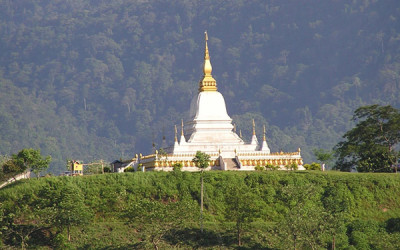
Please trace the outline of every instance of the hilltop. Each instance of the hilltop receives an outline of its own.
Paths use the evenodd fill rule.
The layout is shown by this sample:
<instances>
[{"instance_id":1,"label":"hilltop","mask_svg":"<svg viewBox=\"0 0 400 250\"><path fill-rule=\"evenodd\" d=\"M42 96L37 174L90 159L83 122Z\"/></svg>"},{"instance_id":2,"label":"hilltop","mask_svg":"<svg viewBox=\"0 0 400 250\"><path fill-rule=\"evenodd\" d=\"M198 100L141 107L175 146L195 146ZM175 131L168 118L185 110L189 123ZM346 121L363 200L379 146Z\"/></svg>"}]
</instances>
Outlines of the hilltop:
<instances>
[{"instance_id":1,"label":"hilltop","mask_svg":"<svg viewBox=\"0 0 400 250\"><path fill-rule=\"evenodd\" d=\"M203 232L199 221L200 173L176 172L158 172L111 174L76 177L53 177L20 181L0 190L1 210L1 243L6 246L94 248L111 249L132 247L137 248L199 248L203 249L218 248L236 248L239 235L243 248L288 249L295 244L299 248L331 248L333 241L337 248L378 249L399 249L400 223L400 176L396 174L358 174L331 172L306 172L267 171L263 172L205 172L205 198Z\"/></svg>"}]
</instances>

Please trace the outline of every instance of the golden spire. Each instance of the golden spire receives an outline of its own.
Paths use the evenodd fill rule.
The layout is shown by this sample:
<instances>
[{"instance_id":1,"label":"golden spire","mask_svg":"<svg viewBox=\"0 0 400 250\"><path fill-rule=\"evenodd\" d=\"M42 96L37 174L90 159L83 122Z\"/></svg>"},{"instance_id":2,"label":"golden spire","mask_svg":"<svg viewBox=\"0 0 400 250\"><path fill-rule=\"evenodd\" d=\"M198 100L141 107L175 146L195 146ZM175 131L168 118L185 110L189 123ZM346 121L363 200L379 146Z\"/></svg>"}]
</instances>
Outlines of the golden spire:
<instances>
[{"instance_id":1,"label":"golden spire","mask_svg":"<svg viewBox=\"0 0 400 250\"><path fill-rule=\"evenodd\" d=\"M236 124L233 124L233 130L235 134L236 132Z\"/></svg>"},{"instance_id":2,"label":"golden spire","mask_svg":"<svg viewBox=\"0 0 400 250\"><path fill-rule=\"evenodd\" d=\"M202 80L200 81L199 86L199 92L208 91L217 91L216 82L216 81L212 76L211 74L212 70L207 42L208 40L207 30L205 33L205 52L203 70L204 75Z\"/></svg>"},{"instance_id":3,"label":"golden spire","mask_svg":"<svg viewBox=\"0 0 400 250\"><path fill-rule=\"evenodd\" d=\"M263 141L266 141L266 129L264 124L263 129Z\"/></svg>"},{"instance_id":4,"label":"golden spire","mask_svg":"<svg viewBox=\"0 0 400 250\"><path fill-rule=\"evenodd\" d=\"M256 135L255 128L255 122L253 118L252 122L253 130L253 135Z\"/></svg>"},{"instance_id":5,"label":"golden spire","mask_svg":"<svg viewBox=\"0 0 400 250\"><path fill-rule=\"evenodd\" d=\"M183 119L181 119L181 136L184 136L184 130Z\"/></svg>"},{"instance_id":6,"label":"golden spire","mask_svg":"<svg viewBox=\"0 0 400 250\"><path fill-rule=\"evenodd\" d=\"M175 124L175 142L177 142L178 141L177 136L177 128Z\"/></svg>"},{"instance_id":7,"label":"golden spire","mask_svg":"<svg viewBox=\"0 0 400 250\"><path fill-rule=\"evenodd\" d=\"M242 138L242 132L240 128L239 133L239 137Z\"/></svg>"}]
</instances>

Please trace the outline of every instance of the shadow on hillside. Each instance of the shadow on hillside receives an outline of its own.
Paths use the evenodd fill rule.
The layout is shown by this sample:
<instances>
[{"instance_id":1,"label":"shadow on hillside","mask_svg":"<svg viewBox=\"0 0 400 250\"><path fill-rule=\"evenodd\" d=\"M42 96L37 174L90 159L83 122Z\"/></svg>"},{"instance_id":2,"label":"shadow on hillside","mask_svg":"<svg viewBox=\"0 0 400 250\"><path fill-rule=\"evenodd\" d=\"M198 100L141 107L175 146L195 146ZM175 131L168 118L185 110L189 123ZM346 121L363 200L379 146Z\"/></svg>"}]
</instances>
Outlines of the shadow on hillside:
<instances>
[{"instance_id":1,"label":"shadow on hillside","mask_svg":"<svg viewBox=\"0 0 400 250\"><path fill-rule=\"evenodd\" d=\"M188 246L192 248L206 247L221 246L228 246L236 240L230 235L209 230L205 229L201 233L201 230L197 228L186 228L184 229L172 230L163 237L165 241L172 245L183 245Z\"/></svg>"},{"instance_id":2,"label":"shadow on hillside","mask_svg":"<svg viewBox=\"0 0 400 250\"><path fill-rule=\"evenodd\" d=\"M391 218L386 221L386 229L388 233L393 233L400 232L400 218Z\"/></svg>"},{"instance_id":3,"label":"shadow on hillside","mask_svg":"<svg viewBox=\"0 0 400 250\"><path fill-rule=\"evenodd\" d=\"M236 238L234 233L230 232L218 232L206 229L204 229L202 233L199 228L184 228L186 229L172 230L164 236L164 241L173 246L181 246L188 247L196 249L201 248L225 247L230 248L246 250L255 249L268 249L256 243L250 244L243 246L237 246ZM251 242L251 238L244 237L244 242Z\"/></svg>"}]
</instances>

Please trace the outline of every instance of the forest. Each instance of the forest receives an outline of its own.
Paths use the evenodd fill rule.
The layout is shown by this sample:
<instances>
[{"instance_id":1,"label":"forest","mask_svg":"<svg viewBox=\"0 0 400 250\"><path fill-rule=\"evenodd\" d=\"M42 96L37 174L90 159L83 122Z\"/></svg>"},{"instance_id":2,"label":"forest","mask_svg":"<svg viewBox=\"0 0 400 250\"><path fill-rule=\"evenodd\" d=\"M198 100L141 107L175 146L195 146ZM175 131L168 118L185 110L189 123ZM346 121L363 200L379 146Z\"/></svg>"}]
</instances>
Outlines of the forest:
<instances>
[{"instance_id":1,"label":"forest","mask_svg":"<svg viewBox=\"0 0 400 250\"><path fill-rule=\"evenodd\" d=\"M262 1L222 0L190 1L129 0L123 1L55 0L51 1L27 0L14 1L0 0L0 125L0 155L13 155L24 148L40 149L42 154L53 158L49 172L58 174L64 171L67 160L78 159L84 162L132 158L137 153L149 153L153 142L159 147L163 134L172 144L175 124L187 119L191 99L196 93L202 74L204 31L208 30L211 61L218 88L225 98L229 114L246 139L251 140L251 120L255 118L259 139L265 123L267 130L267 140L272 151L295 151L300 146L305 163L314 162L313 148L331 150L354 124L350 117L359 106L375 104L400 107L400 5L397 0L338 0Z\"/></svg>"},{"instance_id":2,"label":"forest","mask_svg":"<svg viewBox=\"0 0 400 250\"><path fill-rule=\"evenodd\" d=\"M396 174L354 173L310 171L212 172L204 172L204 213L200 217L200 173L176 172L141 172L73 177L51 177L19 181L0 190L0 248L43 249L47 248L64 249L235 249L400 249L400 223L400 176Z\"/></svg>"}]
</instances>

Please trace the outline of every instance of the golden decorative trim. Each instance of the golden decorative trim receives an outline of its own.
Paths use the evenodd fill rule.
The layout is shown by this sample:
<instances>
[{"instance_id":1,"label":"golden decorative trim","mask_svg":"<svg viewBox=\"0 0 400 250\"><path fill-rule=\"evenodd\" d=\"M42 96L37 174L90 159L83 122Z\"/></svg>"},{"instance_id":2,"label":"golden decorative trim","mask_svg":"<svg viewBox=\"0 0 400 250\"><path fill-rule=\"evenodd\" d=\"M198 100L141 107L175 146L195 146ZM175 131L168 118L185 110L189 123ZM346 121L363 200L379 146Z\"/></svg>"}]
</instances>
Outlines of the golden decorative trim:
<instances>
[{"instance_id":1,"label":"golden decorative trim","mask_svg":"<svg viewBox=\"0 0 400 250\"><path fill-rule=\"evenodd\" d=\"M203 71L204 75L202 80L199 83L199 92L208 91L217 91L217 86L216 81L212 76L212 66L210 61L210 57L207 43L208 39L207 30L205 33L205 51L204 60Z\"/></svg>"}]
</instances>

